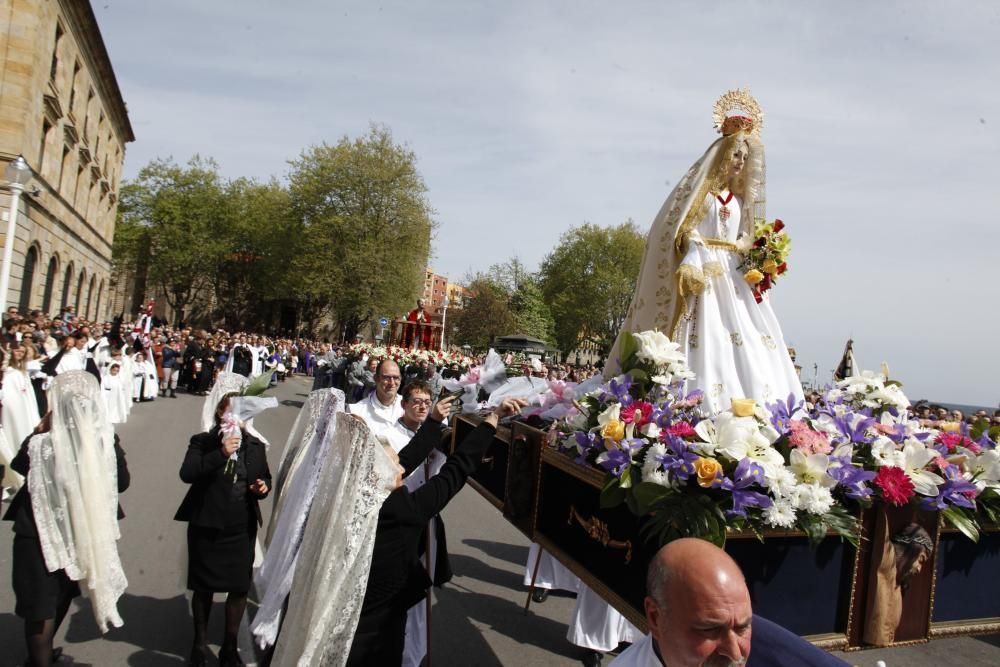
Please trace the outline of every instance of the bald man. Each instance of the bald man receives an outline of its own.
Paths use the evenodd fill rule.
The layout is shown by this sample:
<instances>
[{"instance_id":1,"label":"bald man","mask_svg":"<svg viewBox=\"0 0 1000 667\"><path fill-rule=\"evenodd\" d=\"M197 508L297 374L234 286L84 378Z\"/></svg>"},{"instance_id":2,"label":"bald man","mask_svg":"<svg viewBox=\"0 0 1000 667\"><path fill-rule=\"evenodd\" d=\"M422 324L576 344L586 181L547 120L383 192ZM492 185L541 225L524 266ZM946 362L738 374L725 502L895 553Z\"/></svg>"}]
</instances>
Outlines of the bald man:
<instances>
[{"instance_id":1,"label":"bald man","mask_svg":"<svg viewBox=\"0 0 1000 667\"><path fill-rule=\"evenodd\" d=\"M753 636L757 650L749 664L753 667L827 667L847 664L765 619L753 616L750 596L741 569L725 551L703 539L685 538L669 543L660 549L650 564L647 575L647 596L644 603L649 635L632 646L611 663L611 667L724 667L747 664Z\"/></svg>"}]
</instances>

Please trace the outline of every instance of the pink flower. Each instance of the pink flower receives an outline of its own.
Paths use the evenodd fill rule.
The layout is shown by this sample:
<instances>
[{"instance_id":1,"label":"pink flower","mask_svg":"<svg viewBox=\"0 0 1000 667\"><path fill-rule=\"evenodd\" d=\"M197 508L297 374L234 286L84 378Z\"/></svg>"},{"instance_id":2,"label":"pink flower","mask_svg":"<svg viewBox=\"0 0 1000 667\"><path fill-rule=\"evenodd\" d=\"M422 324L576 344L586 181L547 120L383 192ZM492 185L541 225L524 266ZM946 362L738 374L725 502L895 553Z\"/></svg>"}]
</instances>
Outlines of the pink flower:
<instances>
[{"instance_id":1,"label":"pink flower","mask_svg":"<svg viewBox=\"0 0 1000 667\"><path fill-rule=\"evenodd\" d=\"M807 454L828 454L832 452L833 448L825 434L816 431L812 429L802 420L791 420L789 424L790 430L788 436L790 445Z\"/></svg>"},{"instance_id":2,"label":"pink flower","mask_svg":"<svg viewBox=\"0 0 1000 667\"><path fill-rule=\"evenodd\" d=\"M914 495L915 491L913 484L901 468L893 466L884 466L877 471L874 483L879 487L886 502L896 506L904 505Z\"/></svg>"},{"instance_id":3,"label":"pink flower","mask_svg":"<svg viewBox=\"0 0 1000 667\"><path fill-rule=\"evenodd\" d=\"M652 413L653 407L650 403L643 401L637 401L626 407L621 409L620 414L622 421L627 424L634 423L636 427L640 427L649 422L649 419Z\"/></svg>"},{"instance_id":4,"label":"pink flower","mask_svg":"<svg viewBox=\"0 0 1000 667\"><path fill-rule=\"evenodd\" d=\"M696 432L689 422L680 422L669 427L666 431L667 434L684 439L685 438L691 438L696 436Z\"/></svg>"},{"instance_id":5,"label":"pink flower","mask_svg":"<svg viewBox=\"0 0 1000 667\"><path fill-rule=\"evenodd\" d=\"M937 437L937 441L947 447L948 451L954 451L958 446L962 444L963 436L958 433L954 433L940 432Z\"/></svg>"}]
</instances>

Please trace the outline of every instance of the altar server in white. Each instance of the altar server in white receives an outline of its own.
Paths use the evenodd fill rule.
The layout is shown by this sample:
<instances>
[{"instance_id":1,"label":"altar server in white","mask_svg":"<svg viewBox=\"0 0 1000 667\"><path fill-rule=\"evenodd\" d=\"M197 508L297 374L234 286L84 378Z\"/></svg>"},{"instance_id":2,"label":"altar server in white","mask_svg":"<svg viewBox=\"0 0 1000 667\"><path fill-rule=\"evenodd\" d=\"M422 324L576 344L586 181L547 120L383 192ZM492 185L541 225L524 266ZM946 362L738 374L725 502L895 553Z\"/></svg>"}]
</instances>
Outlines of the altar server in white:
<instances>
[{"instance_id":1,"label":"altar server in white","mask_svg":"<svg viewBox=\"0 0 1000 667\"><path fill-rule=\"evenodd\" d=\"M128 389L124 391L122 386L123 380L121 373L121 364L114 360L106 368L101 381L102 398L105 404L108 421L112 424L121 424L127 421L129 406L131 402L131 382L128 383Z\"/></svg>"},{"instance_id":2,"label":"altar server in white","mask_svg":"<svg viewBox=\"0 0 1000 667\"><path fill-rule=\"evenodd\" d=\"M6 434L16 451L24 440L33 432L40 420L36 398L27 369L26 348L20 344L12 344L10 352L10 356L7 369L3 372L3 422Z\"/></svg>"},{"instance_id":3,"label":"altar server in white","mask_svg":"<svg viewBox=\"0 0 1000 667\"><path fill-rule=\"evenodd\" d=\"M156 368L154 363L148 359L145 353L139 351L133 355L133 399L136 401L154 401L158 394L159 387Z\"/></svg>"},{"instance_id":4,"label":"altar server in white","mask_svg":"<svg viewBox=\"0 0 1000 667\"><path fill-rule=\"evenodd\" d=\"M383 359L376 368L375 375L375 391L356 403L348 405L349 412L362 418L376 438L383 438L389 430L395 428L396 422L403 416L402 399L398 393L401 381L401 373L397 364L389 359Z\"/></svg>"}]
</instances>

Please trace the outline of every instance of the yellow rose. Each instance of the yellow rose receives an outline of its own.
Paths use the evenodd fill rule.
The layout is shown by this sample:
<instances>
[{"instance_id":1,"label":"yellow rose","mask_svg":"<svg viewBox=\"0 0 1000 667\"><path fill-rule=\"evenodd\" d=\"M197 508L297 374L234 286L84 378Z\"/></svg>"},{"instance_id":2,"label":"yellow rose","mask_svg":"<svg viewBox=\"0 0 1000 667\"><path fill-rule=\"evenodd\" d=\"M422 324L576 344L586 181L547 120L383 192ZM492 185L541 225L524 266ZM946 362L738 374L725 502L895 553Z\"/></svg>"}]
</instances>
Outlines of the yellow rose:
<instances>
[{"instance_id":1,"label":"yellow rose","mask_svg":"<svg viewBox=\"0 0 1000 667\"><path fill-rule=\"evenodd\" d=\"M605 424L602 430L601 435L605 438L618 442L625 436L625 424L618 420L611 420Z\"/></svg>"},{"instance_id":2,"label":"yellow rose","mask_svg":"<svg viewBox=\"0 0 1000 667\"><path fill-rule=\"evenodd\" d=\"M746 417L753 416L755 411L756 405L754 399L741 398L743 399L731 399L731 410L735 417Z\"/></svg>"},{"instance_id":3,"label":"yellow rose","mask_svg":"<svg viewBox=\"0 0 1000 667\"><path fill-rule=\"evenodd\" d=\"M764 272L773 276L773 275L777 273L778 265L775 261L771 259L766 259L763 263L762 267Z\"/></svg>"},{"instance_id":4,"label":"yellow rose","mask_svg":"<svg viewBox=\"0 0 1000 667\"><path fill-rule=\"evenodd\" d=\"M760 271L756 269L752 269L744 275L744 278L748 284L752 286L757 284L761 282L764 278L764 274Z\"/></svg>"},{"instance_id":5,"label":"yellow rose","mask_svg":"<svg viewBox=\"0 0 1000 667\"><path fill-rule=\"evenodd\" d=\"M938 427L941 431L951 433L956 433L960 431L960 424L957 422L939 422Z\"/></svg>"},{"instance_id":6,"label":"yellow rose","mask_svg":"<svg viewBox=\"0 0 1000 667\"><path fill-rule=\"evenodd\" d=\"M704 488L710 488L717 477L722 472L721 464L716 460L711 458L699 457L694 463L695 470L698 480L698 484Z\"/></svg>"}]
</instances>

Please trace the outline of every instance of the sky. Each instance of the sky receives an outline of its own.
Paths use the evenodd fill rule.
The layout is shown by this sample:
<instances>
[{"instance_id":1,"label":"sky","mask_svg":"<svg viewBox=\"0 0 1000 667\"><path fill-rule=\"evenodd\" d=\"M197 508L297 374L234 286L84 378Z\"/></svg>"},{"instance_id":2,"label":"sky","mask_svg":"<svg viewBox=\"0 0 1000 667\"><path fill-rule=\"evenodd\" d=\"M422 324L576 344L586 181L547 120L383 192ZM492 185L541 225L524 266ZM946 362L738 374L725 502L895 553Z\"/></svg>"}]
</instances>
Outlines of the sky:
<instances>
[{"instance_id":1,"label":"sky","mask_svg":"<svg viewBox=\"0 0 1000 667\"><path fill-rule=\"evenodd\" d=\"M344 2L309 0L97 0L93 4L137 138L126 150L126 179L157 157L183 162L196 153L216 159L225 177L285 178L291 161L307 146L362 135L372 123L383 124L416 153L438 224L430 265L453 281L516 256L534 270L567 230L586 222L613 226L631 218L645 233L672 186L715 138L710 112L717 97L731 88L749 87L765 112L768 216L783 218L793 241L789 272L771 292L771 301L808 380L828 381L850 337L861 367L875 369L884 361L910 397L996 407L1000 398L1000 357L996 344L1000 327L1000 187L1000 3L967 1L841 2L743 0L739 2L452 2Z\"/></svg>"}]
</instances>

